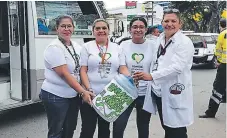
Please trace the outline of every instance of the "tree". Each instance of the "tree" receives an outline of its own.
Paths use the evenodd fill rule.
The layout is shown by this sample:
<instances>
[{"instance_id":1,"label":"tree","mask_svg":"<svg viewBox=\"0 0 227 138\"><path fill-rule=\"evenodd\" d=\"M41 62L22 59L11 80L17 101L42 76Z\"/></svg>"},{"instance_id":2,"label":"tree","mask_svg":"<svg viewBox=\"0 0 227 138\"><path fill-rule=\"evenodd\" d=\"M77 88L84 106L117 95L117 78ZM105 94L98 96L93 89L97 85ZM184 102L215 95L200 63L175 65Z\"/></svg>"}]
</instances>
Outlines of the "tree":
<instances>
[{"instance_id":1,"label":"tree","mask_svg":"<svg viewBox=\"0 0 227 138\"><path fill-rule=\"evenodd\" d=\"M220 16L221 12L225 7L226 3L226 1L187 1L179 2L181 1L176 2L172 1L170 7L173 8L179 9L179 10L182 14L182 18L185 24L184 23L183 29L186 30L193 30L196 32L217 32L218 30L218 21L220 20ZM197 14L201 15L201 20L199 21L195 20L195 18L192 18Z\"/></svg>"},{"instance_id":2,"label":"tree","mask_svg":"<svg viewBox=\"0 0 227 138\"><path fill-rule=\"evenodd\" d=\"M221 17L221 14L224 8L226 8L226 1L209 1L208 3L210 10L212 13L210 21L211 21L209 27L210 32L217 32L219 29L219 21Z\"/></svg>"}]
</instances>

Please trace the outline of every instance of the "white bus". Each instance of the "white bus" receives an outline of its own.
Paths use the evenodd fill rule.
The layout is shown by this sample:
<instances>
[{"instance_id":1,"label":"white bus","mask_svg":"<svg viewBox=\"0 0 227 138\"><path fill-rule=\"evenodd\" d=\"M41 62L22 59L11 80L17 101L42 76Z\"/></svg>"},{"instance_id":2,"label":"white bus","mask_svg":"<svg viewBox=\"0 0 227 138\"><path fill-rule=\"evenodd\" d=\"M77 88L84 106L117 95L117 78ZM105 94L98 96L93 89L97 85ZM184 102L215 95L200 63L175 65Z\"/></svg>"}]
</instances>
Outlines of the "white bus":
<instances>
[{"instance_id":1,"label":"white bus","mask_svg":"<svg viewBox=\"0 0 227 138\"><path fill-rule=\"evenodd\" d=\"M100 9L97 2L91 1L19 1L0 1L0 77L0 112L9 109L34 103L39 101L39 97L38 97L42 83L44 79L44 67L43 52L45 48L52 40L56 38L55 23L56 17L63 14L72 15L75 25L75 31L73 36L73 40L81 44L92 39L93 39L91 29L92 24L95 19L102 17Z\"/></svg>"}]
</instances>

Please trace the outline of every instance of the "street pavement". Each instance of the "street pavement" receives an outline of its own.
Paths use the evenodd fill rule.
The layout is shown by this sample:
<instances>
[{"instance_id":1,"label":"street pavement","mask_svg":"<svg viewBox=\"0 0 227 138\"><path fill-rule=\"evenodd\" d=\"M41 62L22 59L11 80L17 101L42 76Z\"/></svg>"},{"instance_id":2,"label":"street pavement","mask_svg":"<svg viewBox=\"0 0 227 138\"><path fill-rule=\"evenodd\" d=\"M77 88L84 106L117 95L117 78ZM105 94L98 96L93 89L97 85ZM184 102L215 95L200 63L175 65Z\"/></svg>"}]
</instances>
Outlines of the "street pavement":
<instances>
[{"instance_id":1,"label":"street pavement","mask_svg":"<svg viewBox=\"0 0 227 138\"><path fill-rule=\"evenodd\" d=\"M193 73L193 81L194 103L194 114L195 120L194 124L188 127L188 134L189 138L226 138L226 104L221 104L215 119L199 119L198 116L199 114L203 114L207 107L209 98L211 94L212 86L214 78L215 78L216 70L210 69L206 69L206 66L202 65L198 65L193 67L192 71ZM46 138L47 130L47 121L46 117L45 112L41 104L35 104L33 105L19 108L8 111L0 115L0 138ZM164 138L164 132L161 127L158 115L152 115L150 123L150 134L149 138ZM130 117L125 133L125 138L137 138L136 118L136 114L135 109ZM75 132L74 138L79 138L79 135L81 127L81 120L79 115L77 130ZM97 132L96 130L94 138L97 138Z\"/></svg>"}]
</instances>

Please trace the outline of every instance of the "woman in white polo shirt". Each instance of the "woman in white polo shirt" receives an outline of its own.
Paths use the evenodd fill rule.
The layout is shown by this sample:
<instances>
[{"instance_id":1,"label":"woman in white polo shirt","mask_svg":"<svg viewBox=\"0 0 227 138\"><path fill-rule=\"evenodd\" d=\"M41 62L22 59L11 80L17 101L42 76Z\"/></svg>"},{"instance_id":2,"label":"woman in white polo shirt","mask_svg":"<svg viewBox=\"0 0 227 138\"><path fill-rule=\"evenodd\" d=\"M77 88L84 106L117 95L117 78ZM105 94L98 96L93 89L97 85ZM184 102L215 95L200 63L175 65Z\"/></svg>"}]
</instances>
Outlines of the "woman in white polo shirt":
<instances>
[{"instance_id":1,"label":"woman in white polo shirt","mask_svg":"<svg viewBox=\"0 0 227 138\"><path fill-rule=\"evenodd\" d=\"M81 52L81 69L80 74L82 83L87 90L91 91L96 95L101 92L104 88L114 77L120 73L128 76L130 75L128 71L127 67L120 62L120 58L122 55L122 51L118 45L109 41L108 37L109 33L109 24L103 19L98 19L94 21L92 29L96 40L85 43L83 48ZM81 114L82 122L82 128L80 138L93 138L94 133L96 128L97 120L98 122L98 138L110 138L109 122L105 121L91 106L86 103L83 103L80 110Z\"/></svg>"},{"instance_id":2,"label":"woman in white polo shirt","mask_svg":"<svg viewBox=\"0 0 227 138\"><path fill-rule=\"evenodd\" d=\"M43 103L47 114L48 124L48 138L72 138L76 127L77 122L77 118L80 104L80 99L78 95L79 94L82 96L84 101L91 104L91 99L92 93L83 89L79 82L79 72L80 66L79 61L79 57L81 49L81 46L76 43L71 41L71 36L74 30L73 21L71 17L66 15L62 15L57 18L56 23L56 29L58 34L58 38L51 42L46 49L44 53L45 73L45 79L42 86L41 90L40 97Z\"/></svg>"}]
</instances>

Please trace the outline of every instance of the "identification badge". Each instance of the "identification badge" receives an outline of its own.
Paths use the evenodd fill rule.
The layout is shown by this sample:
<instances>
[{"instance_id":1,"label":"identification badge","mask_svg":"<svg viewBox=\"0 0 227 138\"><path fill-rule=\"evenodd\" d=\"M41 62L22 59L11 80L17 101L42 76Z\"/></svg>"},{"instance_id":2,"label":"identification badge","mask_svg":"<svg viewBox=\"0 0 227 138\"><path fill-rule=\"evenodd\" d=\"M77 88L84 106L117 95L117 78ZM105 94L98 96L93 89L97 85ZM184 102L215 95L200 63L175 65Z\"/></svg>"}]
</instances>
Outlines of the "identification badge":
<instances>
[{"instance_id":1,"label":"identification badge","mask_svg":"<svg viewBox=\"0 0 227 138\"><path fill-rule=\"evenodd\" d=\"M79 83L80 80L78 79L80 79L79 74L79 70L77 69L75 69L73 73L74 73L74 75Z\"/></svg>"},{"instance_id":2,"label":"identification badge","mask_svg":"<svg viewBox=\"0 0 227 138\"><path fill-rule=\"evenodd\" d=\"M158 66L158 62L155 62L153 66L152 72L153 71L157 71Z\"/></svg>"},{"instance_id":3,"label":"identification badge","mask_svg":"<svg viewBox=\"0 0 227 138\"><path fill-rule=\"evenodd\" d=\"M77 68L73 71L75 75L79 75L79 68Z\"/></svg>"},{"instance_id":4,"label":"identification badge","mask_svg":"<svg viewBox=\"0 0 227 138\"><path fill-rule=\"evenodd\" d=\"M107 72L106 65L104 64L100 64L100 74L101 78L107 78Z\"/></svg>"}]
</instances>

